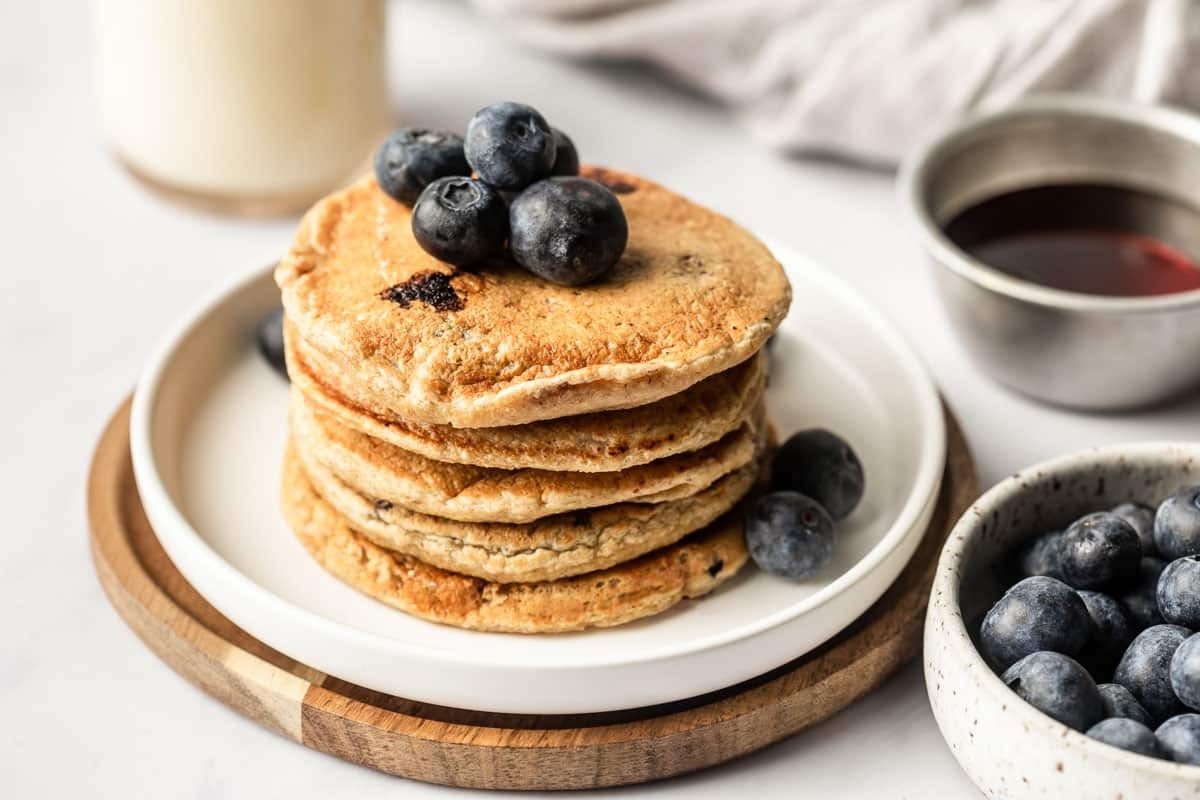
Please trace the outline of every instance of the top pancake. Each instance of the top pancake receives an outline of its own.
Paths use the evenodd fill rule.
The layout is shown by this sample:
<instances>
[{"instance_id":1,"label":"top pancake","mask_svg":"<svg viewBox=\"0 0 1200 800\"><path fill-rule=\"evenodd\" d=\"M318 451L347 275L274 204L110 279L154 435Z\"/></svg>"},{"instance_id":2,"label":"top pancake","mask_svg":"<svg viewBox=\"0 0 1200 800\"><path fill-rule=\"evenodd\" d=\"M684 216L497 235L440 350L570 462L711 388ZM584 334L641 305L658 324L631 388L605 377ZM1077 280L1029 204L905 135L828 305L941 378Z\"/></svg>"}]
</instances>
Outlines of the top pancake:
<instances>
[{"instance_id":1,"label":"top pancake","mask_svg":"<svg viewBox=\"0 0 1200 800\"><path fill-rule=\"evenodd\" d=\"M629 222L629 244L619 263L601 280L583 287L561 287L508 264L495 264L475 273L458 272L422 251L411 235L409 209L382 193L370 177L322 200L304 216L294 243L275 273L289 319L307 345L321 354L323 381L371 413L423 423L475 428L514 425L592 412L628 408L655 402L743 361L758 350L786 313L791 292L781 267L761 243L729 220L643 179L592 167L583 173L608 185L618 194Z\"/></svg>"}]
</instances>

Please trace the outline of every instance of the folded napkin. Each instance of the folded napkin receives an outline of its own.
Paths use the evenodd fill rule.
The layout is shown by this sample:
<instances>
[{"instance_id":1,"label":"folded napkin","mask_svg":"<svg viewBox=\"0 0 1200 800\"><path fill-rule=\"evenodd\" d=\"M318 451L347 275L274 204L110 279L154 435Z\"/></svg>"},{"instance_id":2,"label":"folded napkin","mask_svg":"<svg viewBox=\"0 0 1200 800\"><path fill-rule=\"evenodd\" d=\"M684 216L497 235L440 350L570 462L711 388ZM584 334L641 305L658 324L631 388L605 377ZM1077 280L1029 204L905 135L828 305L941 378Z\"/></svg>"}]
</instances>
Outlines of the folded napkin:
<instances>
[{"instance_id":1,"label":"folded napkin","mask_svg":"<svg viewBox=\"0 0 1200 800\"><path fill-rule=\"evenodd\" d=\"M933 129L973 109L1002 106L1026 94L1053 91L1082 91L1200 108L1200 0L473 0L478 9L497 18L532 45L570 57L641 60L654 64L728 105L763 142L790 152L827 152L875 162L894 163L910 145Z\"/></svg>"}]
</instances>

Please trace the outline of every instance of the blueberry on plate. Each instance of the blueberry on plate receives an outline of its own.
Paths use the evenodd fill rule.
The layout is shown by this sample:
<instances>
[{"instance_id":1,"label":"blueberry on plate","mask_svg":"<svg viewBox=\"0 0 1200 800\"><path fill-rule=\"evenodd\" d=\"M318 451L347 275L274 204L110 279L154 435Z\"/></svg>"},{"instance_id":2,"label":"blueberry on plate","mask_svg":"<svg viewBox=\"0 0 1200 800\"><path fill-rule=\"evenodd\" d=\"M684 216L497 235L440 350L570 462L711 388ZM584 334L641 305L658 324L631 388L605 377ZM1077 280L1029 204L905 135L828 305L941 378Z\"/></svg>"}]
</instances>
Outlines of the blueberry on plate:
<instances>
[{"instance_id":1,"label":"blueberry on plate","mask_svg":"<svg viewBox=\"0 0 1200 800\"><path fill-rule=\"evenodd\" d=\"M1087 590L1079 590L1079 594L1088 610L1092 623L1089 639L1078 655L1078 660L1088 668L1096 678L1109 676L1138 631L1135 624L1122 604L1108 594Z\"/></svg>"},{"instance_id":2,"label":"blueberry on plate","mask_svg":"<svg viewBox=\"0 0 1200 800\"><path fill-rule=\"evenodd\" d=\"M1185 710L1173 690L1170 677L1172 657L1178 648L1192 633L1187 629L1177 625L1163 624L1148 628L1135 638L1120 661L1114 673L1112 681L1127 688L1153 718L1157 722L1179 713Z\"/></svg>"},{"instance_id":3,"label":"blueberry on plate","mask_svg":"<svg viewBox=\"0 0 1200 800\"><path fill-rule=\"evenodd\" d=\"M427 185L438 178L450 176L468 176L471 171L465 157L462 138L454 133L416 128L402 128L393 132L378 149L374 162L374 170L379 187L391 197L409 206L413 205Z\"/></svg>"},{"instance_id":4,"label":"blueberry on plate","mask_svg":"<svg viewBox=\"0 0 1200 800\"><path fill-rule=\"evenodd\" d=\"M1156 595L1159 610L1166 622L1184 626L1193 629L1200 628L1200 556L1188 556L1177 559L1168 564L1160 575Z\"/></svg>"},{"instance_id":5,"label":"blueberry on plate","mask_svg":"<svg viewBox=\"0 0 1200 800\"><path fill-rule=\"evenodd\" d=\"M555 160L556 148L555 139L550 126L541 114L530 106L513 102L503 102L490 105L477 111L468 124L464 145L466 160L482 180L497 189L520 190L549 175Z\"/></svg>"},{"instance_id":6,"label":"blueberry on plate","mask_svg":"<svg viewBox=\"0 0 1200 800\"><path fill-rule=\"evenodd\" d=\"M1019 572L1023 577L1042 576L1052 577L1061 580L1063 579L1060 567L1059 550L1064 531L1051 531L1026 542L1018 552L1017 564Z\"/></svg>"},{"instance_id":7,"label":"blueberry on plate","mask_svg":"<svg viewBox=\"0 0 1200 800\"><path fill-rule=\"evenodd\" d=\"M1143 723L1127 718L1108 718L1094 725L1086 731L1086 735L1104 743L1124 750L1155 758L1166 758L1153 731Z\"/></svg>"},{"instance_id":8,"label":"blueberry on plate","mask_svg":"<svg viewBox=\"0 0 1200 800\"><path fill-rule=\"evenodd\" d=\"M752 505L746 520L745 533L748 550L752 558L760 568L771 574L795 580L808 578L820 571L832 558L835 541L834 524L824 508L814 500L796 492L785 492L766 493Z\"/></svg>"},{"instance_id":9,"label":"blueberry on plate","mask_svg":"<svg viewBox=\"0 0 1200 800\"><path fill-rule=\"evenodd\" d=\"M611 191L597 182L579 177L556 177L541 181L526 189L512 202L509 212L511 233L510 248L514 260L532 273L555 283L572 286L589 282L601 276L617 263L625 249L628 237L627 221L620 203Z\"/></svg>"},{"instance_id":10,"label":"blueberry on plate","mask_svg":"<svg viewBox=\"0 0 1200 800\"><path fill-rule=\"evenodd\" d=\"M1195 486L1176 492L1161 503L1156 513L1154 527L1154 538L1158 551L1164 559L1172 560L1191 555L1200 555L1200 486Z\"/></svg>"},{"instance_id":11,"label":"blueberry on plate","mask_svg":"<svg viewBox=\"0 0 1200 800\"><path fill-rule=\"evenodd\" d=\"M1067 726L1079 731L1086 731L1102 719L1104 712L1102 700L1095 683L1086 670L1072 658L1056 652L1042 651L1026 656L1009 667L1002 675L1003 682L1019 696L1039 710Z\"/></svg>"},{"instance_id":12,"label":"blueberry on plate","mask_svg":"<svg viewBox=\"0 0 1200 800\"><path fill-rule=\"evenodd\" d=\"M554 162L549 173L554 176L574 176L580 173L580 162L577 150L573 142L567 135L557 128L552 128L552 132L556 145Z\"/></svg>"},{"instance_id":13,"label":"blueberry on plate","mask_svg":"<svg viewBox=\"0 0 1200 800\"><path fill-rule=\"evenodd\" d=\"M285 356L283 326L284 312L283 308L277 308L261 320L256 327L256 340L259 352L270 365L274 369L284 378L288 378Z\"/></svg>"},{"instance_id":14,"label":"blueberry on plate","mask_svg":"<svg viewBox=\"0 0 1200 800\"><path fill-rule=\"evenodd\" d=\"M1089 640L1091 621L1087 607L1077 592L1063 582L1043 575L1024 579L1010 588L986 614L979 632L983 653L997 670L1003 670L1026 656L1041 651L1052 651L1071 656L1078 654Z\"/></svg>"},{"instance_id":15,"label":"blueberry on plate","mask_svg":"<svg viewBox=\"0 0 1200 800\"><path fill-rule=\"evenodd\" d=\"M1178 763L1200 765L1200 714L1184 713L1168 719L1159 726L1155 733L1163 750L1170 759Z\"/></svg>"},{"instance_id":16,"label":"blueberry on plate","mask_svg":"<svg viewBox=\"0 0 1200 800\"><path fill-rule=\"evenodd\" d=\"M1104 683L1097 686L1100 693L1106 718L1129 718L1150 727L1154 722L1150 715L1125 687L1111 683Z\"/></svg>"},{"instance_id":17,"label":"blueberry on plate","mask_svg":"<svg viewBox=\"0 0 1200 800\"><path fill-rule=\"evenodd\" d=\"M1155 513L1155 509L1147 505L1139 503L1123 503L1111 509L1111 513L1119 517L1131 525L1137 533L1142 546L1142 556L1155 555L1157 551L1153 536Z\"/></svg>"},{"instance_id":18,"label":"blueberry on plate","mask_svg":"<svg viewBox=\"0 0 1200 800\"><path fill-rule=\"evenodd\" d=\"M835 520L843 519L851 513L861 500L864 490L864 473L862 465L854 451L842 438L825 429L810 429L793 434L777 451L772 464L772 489L796 491L809 496L821 503Z\"/></svg>"},{"instance_id":19,"label":"blueberry on plate","mask_svg":"<svg viewBox=\"0 0 1200 800\"><path fill-rule=\"evenodd\" d=\"M439 260L458 266L467 267L501 256L507 235L507 209L497 191L480 181L465 177L443 177L429 184L418 199L412 213L412 230L415 238L422 248Z\"/></svg>"},{"instance_id":20,"label":"blueberry on plate","mask_svg":"<svg viewBox=\"0 0 1200 800\"><path fill-rule=\"evenodd\" d=\"M1175 694L1185 705L1194 710L1200 710L1200 634L1195 634L1184 641L1176 650L1172 657L1170 665L1170 676L1171 686Z\"/></svg>"},{"instance_id":21,"label":"blueberry on plate","mask_svg":"<svg viewBox=\"0 0 1200 800\"><path fill-rule=\"evenodd\" d=\"M1137 628L1141 630L1164 622L1157 604L1157 589L1159 578L1166 566L1166 562L1159 558L1151 556L1142 558L1139 564L1139 572L1134 584L1117 597L1127 609Z\"/></svg>"},{"instance_id":22,"label":"blueberry on plate","mask_svg":"<svg viewBox=\"0 0 1200 800\"><path fill-rule=\"evenodd\" d=\"M1065 532L1060 547L1060 565L1066 582L1079 589L1093 589L1126 584L1136 578L1141 557L1140 541L1134 528L1118 516L1107 512L1097 512L1085 516L1072 523Z\"/></svg>"}]
</instances>

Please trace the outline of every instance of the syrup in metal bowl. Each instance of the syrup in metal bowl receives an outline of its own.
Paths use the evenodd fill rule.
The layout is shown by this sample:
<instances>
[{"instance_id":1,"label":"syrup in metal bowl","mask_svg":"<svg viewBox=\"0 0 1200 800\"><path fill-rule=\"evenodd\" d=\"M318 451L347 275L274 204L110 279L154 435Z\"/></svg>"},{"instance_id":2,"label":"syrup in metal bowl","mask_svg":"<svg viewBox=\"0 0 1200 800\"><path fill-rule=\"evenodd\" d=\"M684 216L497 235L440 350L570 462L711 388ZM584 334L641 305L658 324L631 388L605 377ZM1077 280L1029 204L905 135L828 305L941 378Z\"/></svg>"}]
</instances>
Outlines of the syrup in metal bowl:
<instances>
[{"instance_id":1,"label":"syrup in metal bowl","mask_svg":"<svg viewBox=\"0 0 1200 800\"><path fill-rule=\"evenodd\" d=\"M1067 184L1030 187L988 198L956 214L943 227L948 238L979 261L1013 277L1055 289L1093 295L1121 297L1145 297L1200 290L1200 211L1165 196L1140 190L1100 184Z\"/></svg>"}]
</instances>

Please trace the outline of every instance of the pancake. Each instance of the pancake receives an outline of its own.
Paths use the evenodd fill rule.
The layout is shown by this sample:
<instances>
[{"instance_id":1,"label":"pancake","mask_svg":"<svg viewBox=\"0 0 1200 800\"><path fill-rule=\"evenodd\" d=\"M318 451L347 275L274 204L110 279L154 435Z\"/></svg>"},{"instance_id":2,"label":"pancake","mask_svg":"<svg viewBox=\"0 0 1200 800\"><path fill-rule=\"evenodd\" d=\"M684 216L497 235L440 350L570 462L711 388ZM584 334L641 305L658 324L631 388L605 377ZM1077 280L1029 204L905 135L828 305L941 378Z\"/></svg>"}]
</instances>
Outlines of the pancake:
<instances>
[{"instance_id":1,"label":"pancake","mask_svg":"<svg viewBox=\"0 0 1200 800\"><path fill-rule=\"evenodd\" d=\"M294 449L315 491L346 520L350 527L383 547L410 555L435 566L501 583L551 580L609 567L677 541L707 525L735 506L753 487L759 471L757 461L738 469L691 497L657 503L621 503L543 518L530 523L462 522L408 510L362 493L343 482L293 442Z\"/></svg>"},{"instance_id":2,"label":"pancake","mask_svg":"<svg viewBox=\"0 0 1200 800\"><path fill-rule=\"evenodd\" d=\"M445 425L428 425L378 417L323 384L307 362L302 341L289 323L285 328L288 369L293 386L298 388L311 406L325 412L344 425L398 447L438 461L504 469L535 469L581 472L605 472L623 470L709 446L745 424L760 401L765 387L766 355L761 352L733 368L710 377L679 394L649 405L621 411L602 412L515 426L480 429L456 428Z\"/></svg>"},{"instance_id":3,"label":"pancake","mask_svg":"<svg viewBox=\"0 0 1200 800\"><path fill-rule=\"evenodd\" d=\"M287 314L312 356L305 356L324 384L376 417L426 424L473 428L507 426L655 403L748 359L757 352L785 315L791 292L782 268L759 241L729 220L647 180L614 171L588 167L583 173L615 189L629 221L629 244L618 264L597 282L581 287L560 287L508 263L494 263L476 272L461 272L423 252L411 234L410 209L386 196L370 176L321 200L304 216L293 244L275 272Z\"/></svg>"},{"instance_id":4,"label":"pancake","mask_svg":"<svg viewBox=\"0 0 1200 800\"><path fill-rule=\"evenodd\" d=\"M354 531L313 488L297 458L289 451L284 464L282 503L286 519L301 542L322 567L353 588L398 609L430 621L475 630L520 633L552 633L613 626L665 611L683 600L707 594L738 572L748 561L739 513L730 513L693 537L606 570L557 581L514 584L496 583L443 570L414 558L382 548Z\"/></svg>"},{"instance_id":5,"label":"pancake","mask_svg":"<svg viewBox=\"0 0 1200 800\"><path fill-rule=\"evenodd\" d=\"M524 523L556 514L624 502L654 503L690 497L729 473L750 463L756 457L758 433L764 422L761 409L752 420L709 447L618 472L587 473L534 470L504 470L435 461L345 427L328 415L307 405L299 392L293 389L290 415L293 437L307 456L327 469L342 482L371 497L382 498L404 509L460 521Z\"/></svg>"}]
</instances>

